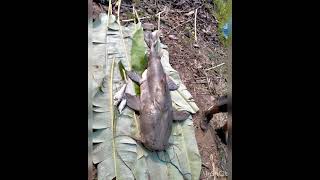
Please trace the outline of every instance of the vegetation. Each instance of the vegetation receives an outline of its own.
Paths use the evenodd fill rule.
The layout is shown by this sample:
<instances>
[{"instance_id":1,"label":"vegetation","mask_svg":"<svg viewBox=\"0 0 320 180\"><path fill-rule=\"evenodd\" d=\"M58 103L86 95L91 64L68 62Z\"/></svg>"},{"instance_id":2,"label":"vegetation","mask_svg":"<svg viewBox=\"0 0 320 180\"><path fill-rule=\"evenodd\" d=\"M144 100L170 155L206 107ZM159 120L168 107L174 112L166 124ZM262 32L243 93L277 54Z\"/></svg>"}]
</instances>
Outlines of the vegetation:
<instances>
[{"instance_id":1,"label":"vegetation","mask_svg":"<svg viewBox=\"0 0 320 180\"><path fill-rule=\"evenodd\" d=\"M216 19L218 22L218 36L220 40L225 46L232 42L232 35L231 33L227 40L223 35L223 26L231 19L229 19L232 15L232 0L213 0L213 8L208 4L205 5L206 7Z\"/></svg>"}]
</instances>

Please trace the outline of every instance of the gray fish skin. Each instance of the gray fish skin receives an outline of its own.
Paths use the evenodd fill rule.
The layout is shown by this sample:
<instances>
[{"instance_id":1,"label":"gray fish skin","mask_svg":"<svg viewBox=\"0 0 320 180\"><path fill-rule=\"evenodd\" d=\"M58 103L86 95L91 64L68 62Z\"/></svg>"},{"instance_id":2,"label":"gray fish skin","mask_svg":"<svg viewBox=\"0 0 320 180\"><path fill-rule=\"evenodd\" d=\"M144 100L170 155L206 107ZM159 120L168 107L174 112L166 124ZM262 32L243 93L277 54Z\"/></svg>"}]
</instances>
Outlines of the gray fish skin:
<instances>
[{"instance_id":1,"label":"gray fish skin","mask_svg":"<svg viewBox=\"0 0 320 180\"><path fill-rule=\"evenodd\" d=\"M148 149L152 151L161 151L166 149L169 145L168 141L172 130L173 117L173 113L172 102L168 85L167 78L161 63L161 58L157 52L155 48L156 48L157 34L152 33L150 36L150 53L148 59L148 69L144 73L141 80L136 80L139 78L130 78L140 82L140 102L132 103L128 98L128 105L130 108L130 104L135 104L135 107L139 107L139 109L135 108L140 112L140 140L144 146ZM184 114L180 115L179 120L185 119L190 115L186 111ZM137 101L137 98L134 99Z\"/></svg>"},{"instance_id":2,"label":"gray fish skin","mask_svg":"<svg viewBox=\"0 0 320 180\"><path fill-rule=\"evenodd\" d=\"M172 129L173 116L172 109L172 102L169 89L167 84L166 75L164 71L160 60L160 56L156 52L154 44L152 44L150 54L148 59L148 63L147 80L142 82L141 86L140 107L140 115L141 123L140 127L141 133L141 137L143 140L145 147L149 149L161 151L167 148L168 144L169 137L171 133Z\"/></svg>"}]
</instances>

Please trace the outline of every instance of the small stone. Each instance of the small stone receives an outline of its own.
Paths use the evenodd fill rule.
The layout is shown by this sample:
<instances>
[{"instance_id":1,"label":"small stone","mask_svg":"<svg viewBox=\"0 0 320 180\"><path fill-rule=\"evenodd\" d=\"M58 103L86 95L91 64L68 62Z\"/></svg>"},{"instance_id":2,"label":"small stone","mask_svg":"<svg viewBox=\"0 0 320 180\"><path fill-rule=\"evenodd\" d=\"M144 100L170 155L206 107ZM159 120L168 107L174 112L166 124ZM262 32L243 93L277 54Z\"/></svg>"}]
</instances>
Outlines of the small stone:
<instances>
[{"instance_id":1,"label":"small stone","mask_svg":"<svg viewBox=\"0 0 320 180\"><path fill-rule=\"evenodd\" d=\"M196 48L199 48L199 45L197 44L192 45Z\"/></svg>"}]
</instances>

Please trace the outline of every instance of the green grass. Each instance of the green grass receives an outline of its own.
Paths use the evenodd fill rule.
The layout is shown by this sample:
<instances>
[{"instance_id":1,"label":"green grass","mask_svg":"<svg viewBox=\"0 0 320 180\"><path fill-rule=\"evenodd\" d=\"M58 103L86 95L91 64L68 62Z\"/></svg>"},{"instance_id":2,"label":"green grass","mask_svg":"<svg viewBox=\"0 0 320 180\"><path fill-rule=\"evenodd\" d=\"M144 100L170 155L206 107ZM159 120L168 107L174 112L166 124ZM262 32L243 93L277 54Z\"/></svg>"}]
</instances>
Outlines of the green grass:
<instances>
[{"instance_id":1,"label":"green grass","mask_svg":"<svg viewBox=\"0 0 320 180\"><path fill-rule=\"evenodd\" d=\"M232 39L232 32L230 35L227 40L225 37L224 39L223 32L223 28L224 24L228 21L230 16L232 16L232 0L213 0L213 9L208 5L206 5L207 8L218 21L218 32L219 32L218 36L220 41L223 45L227 46L231 43Z\"/></svg>"},{"instance_id":2,"label":"green grass","mask_svg":"<svg viewBox=\"0 0 320 180\"><path fill-rule=\"evenodd\" d=\"M231 42L232 36L231 34L228 39L225 39L222 32L223 32L223 25L230 19L228 19L232 14L232 0L214 0L213 2L215 6L214 9L215 14L217 19L218 19L218 23L219 37L222 43L227 46Z\"/></svg>"}]
</instances>

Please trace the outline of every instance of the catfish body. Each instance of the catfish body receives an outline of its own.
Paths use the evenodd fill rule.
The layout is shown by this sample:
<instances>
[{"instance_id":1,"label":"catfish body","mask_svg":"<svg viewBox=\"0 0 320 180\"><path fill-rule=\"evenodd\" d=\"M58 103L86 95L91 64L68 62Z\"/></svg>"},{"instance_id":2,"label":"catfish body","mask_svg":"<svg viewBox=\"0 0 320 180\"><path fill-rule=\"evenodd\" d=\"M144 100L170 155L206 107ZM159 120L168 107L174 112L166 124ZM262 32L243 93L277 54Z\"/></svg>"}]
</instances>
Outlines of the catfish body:
<instances>
[{"instance_id":1,"label":"catfish body","mask_svg":"<svg viewBox=\"0 0 320 180\"><path fill-rule=\"evenodd\" d=\"M160 57L153 56L149 56L148 68L147 75L147 79L143 81L140 87L141 91L140 102L140 127L141 137L144 141L144 145L149 149L156 150L163 150L167 148L169 136L170 136L172 129L173 114L172 109L172 102L164 71L160 62Z\"/></svg>"},{"instance_id":2,"label":"catfish body","mask_svg":"<svg viewBox=\"0 0 320 180\"><path fill-rule=\"evenodd\" d=\"M140 141L146 148L152 151L161 151L167 148L169 144L168 142L172 129L173 120L184 120L189 117L189 113L186 111L182 111L178 112L173 110L171 97L170 94L170 90L175 90L179 88L165 73L161 63L161 58L155 48L156 38L155 34L151 34L151 49L148 58L148 65L147 70L143 73L141 78L136 74L130 71L128 75L132 80L140 84L140 97L128 95L126 95L127 99L127 105L140 113Z\"/></svg>"}]
</instances>

